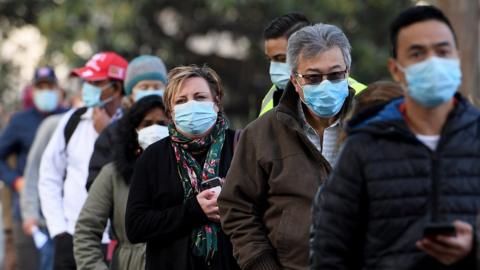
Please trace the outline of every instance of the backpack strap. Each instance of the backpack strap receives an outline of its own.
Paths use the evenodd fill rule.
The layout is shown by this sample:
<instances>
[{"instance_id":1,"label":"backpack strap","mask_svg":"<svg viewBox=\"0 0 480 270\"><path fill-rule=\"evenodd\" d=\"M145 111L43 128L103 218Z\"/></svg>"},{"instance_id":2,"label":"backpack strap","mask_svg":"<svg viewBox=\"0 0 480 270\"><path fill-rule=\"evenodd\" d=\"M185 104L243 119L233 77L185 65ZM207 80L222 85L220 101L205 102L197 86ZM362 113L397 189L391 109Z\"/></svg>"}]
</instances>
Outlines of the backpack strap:
<instances>
[{"instance_id":1,"label":"backpack strap","mask_svg":"<svg viewBox=\"0 0 480 270\"><path fill-rule=\"evenodd\" d=\"M66 148L73 134L81 119L81 116L86 113L88 109L87 107L84 107L77 109L70 117L66 124L65 128L64 128L65 148Z\"/></svg>"}]
</instances>

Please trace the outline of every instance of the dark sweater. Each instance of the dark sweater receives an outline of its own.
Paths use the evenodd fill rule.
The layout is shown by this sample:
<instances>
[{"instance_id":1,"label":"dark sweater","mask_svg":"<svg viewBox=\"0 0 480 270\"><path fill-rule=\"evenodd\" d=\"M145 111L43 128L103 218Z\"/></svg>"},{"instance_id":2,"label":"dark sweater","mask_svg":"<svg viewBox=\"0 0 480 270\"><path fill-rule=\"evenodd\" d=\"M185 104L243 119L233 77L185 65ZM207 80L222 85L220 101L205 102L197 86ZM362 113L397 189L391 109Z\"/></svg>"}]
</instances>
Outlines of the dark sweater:
<instances>
[{"instance_id":1,"label":"dark sweater","mask_svg":"<svg viewBox=\"0 0 480 270\"><path fill-rule=\"evenodd\" d=\"M219 251L210 268L206 267L205 263L192 255L191 233L193 229L208 223L207 219L195 197L188 200L184 203L184 196L183 187L178 174L177 164L170 138L168 137L147 148L136 164L131 184L126 213L126 232L129 239L132 243L147 242L146 259L146 269L177 269L181 270L200 269L239 269L232 255L232 248L230 242L222 231L219 235ZM233 151L234 132L229 130L226 134L225 142L222 150L219 177L225 177L231 162Z\"/></svg>"},{"instance_id":2,"label":"dark sweater","mask_svg":"<svg viewBox=\"0 0 480 270\"><path fill-rule=\"evenodd\" d=\"M99 135L95 142L94 150L90 159L89 166L89 173L87 179L86 185L86 189L89 190L95 179L98 175L103 167L107 164L113 161L113 153L114 141L116 141L117 131L118 122L114 122L107 126Z\"/></svg>"}]
</instances>

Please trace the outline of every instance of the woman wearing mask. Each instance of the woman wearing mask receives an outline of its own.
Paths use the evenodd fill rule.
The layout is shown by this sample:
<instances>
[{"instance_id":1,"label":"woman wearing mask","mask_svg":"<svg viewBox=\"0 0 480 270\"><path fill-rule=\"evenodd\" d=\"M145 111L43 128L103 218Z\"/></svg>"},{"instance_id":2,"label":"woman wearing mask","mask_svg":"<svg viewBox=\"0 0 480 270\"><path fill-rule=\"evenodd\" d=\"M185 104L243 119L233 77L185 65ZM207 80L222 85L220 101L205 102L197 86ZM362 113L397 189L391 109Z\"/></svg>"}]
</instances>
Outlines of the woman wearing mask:
<instances>
[{"instance_id":1,"label":"woman wearing mask","mask_svg":"<svg viewBox=\"0 0 480 270\"><path fill-rule=\"evenodd\" d=\"M150 144L168 135L168 130L166 126L168 122L162 100L157 95L143 98L133 105L120 121L116 128L118 135L113 145L114 161L104 166L91 187L88 197L82 209L77 222L74 237L74 253L78 269L109 269L104 260L101 239L108 220L112 222L112 232L118 244L112 259L110 269L145 269L145 244L133 244L129 242L126 236L124 223L125 217L126 200L128 195L130 180L135 162L140 153Z\"/></svg>"},{"instance_id":2,"label":"woman wearing mask","mask_svg":"<svg viewBox=\"0 0 480 270\"><path fill-rule=\"evenodd\" d=\"M232 255L232 248L228 237L222 232L219 222L217 199L220 187L218 181L226 176L232 158L235 133L229 129L222 112L222 103L223 91L217 74L208 67L185 66L173 69L169 74L164 99L167 115L173 122L169 127L169 137L154 144L145 151L136 164L132 179L131 190L127 203L126 218L127 236L132 243L147 242L146 269L179 269L183 270L198 269L239 269Z\"/></svg>"}]
</instances>

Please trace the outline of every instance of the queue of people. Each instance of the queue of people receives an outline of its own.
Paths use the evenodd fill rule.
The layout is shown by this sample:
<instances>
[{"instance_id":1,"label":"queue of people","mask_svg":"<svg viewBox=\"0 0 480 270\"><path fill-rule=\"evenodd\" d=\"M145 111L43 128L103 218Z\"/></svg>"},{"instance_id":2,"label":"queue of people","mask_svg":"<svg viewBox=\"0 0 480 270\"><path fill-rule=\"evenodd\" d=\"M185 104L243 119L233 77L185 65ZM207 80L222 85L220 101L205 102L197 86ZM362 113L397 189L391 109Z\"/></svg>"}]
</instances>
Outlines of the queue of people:
<instances>
[{"instance_id":1,"label":"queue of people","mask_svg":"<svg viewBox=\"0 0 480 270\"><path fill-rule=\"evenodd\" d=\"M14 241L18 256L18 269L176 269L180 270L283 269L477 269L477 218L480 206L480 114L459 91L462 80L457 40L449 19L434 6L415 6L404 11L393 20L390 31L392 55L387 64L394 82L378 81L367 86L353 79L350 41L340 27L325 23L311 23L303 14L293 13L275 18L264 30L265 53L271 61L269 71L273 85L263 100L259 117L242 129L232 130L223 107L224 91L220 76L208 66L189 65L173 67L169 72L161 59L152 55L142 55L129 61L114 52L98 52L82 67L73 70L71 75L82 79L83 107L67 108L62 101L65 96L51 67L41 67L36 70L32 84L33 107L13 116L0 136L0 178L15 192ZM15 167L7 163L10 154L17 155Z\"/></svg>"}]
</instances>

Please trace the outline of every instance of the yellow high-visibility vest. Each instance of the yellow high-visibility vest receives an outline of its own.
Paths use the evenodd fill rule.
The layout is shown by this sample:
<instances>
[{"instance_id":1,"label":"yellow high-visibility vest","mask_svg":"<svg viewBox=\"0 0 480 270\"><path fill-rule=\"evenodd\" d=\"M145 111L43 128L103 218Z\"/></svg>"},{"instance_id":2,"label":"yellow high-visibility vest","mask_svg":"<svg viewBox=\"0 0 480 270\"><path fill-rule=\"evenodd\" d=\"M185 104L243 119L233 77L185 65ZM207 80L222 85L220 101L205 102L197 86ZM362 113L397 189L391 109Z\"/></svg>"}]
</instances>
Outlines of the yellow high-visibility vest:
<instances>
[{"instance_id":1,"label":"yellow high-visibility vest","mask_svg":"<svg viewBox=\"0 0 480 270\"><path fill-rule=\"evenodd\" d=\"M274 92L278 90L274 84L270 89L264 97L262 101L260 114L258 115L260 116L264 114L269 111L275 107L273 96L274 96ZM355 91L356 95L363 91L363 90L367 88L367 86L361 83L350 77L348 79L348 83L350 87L352 87Z\"/></svg>"}]
</instances>

